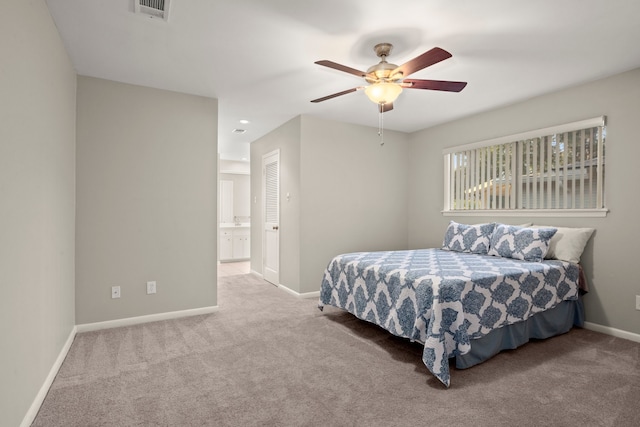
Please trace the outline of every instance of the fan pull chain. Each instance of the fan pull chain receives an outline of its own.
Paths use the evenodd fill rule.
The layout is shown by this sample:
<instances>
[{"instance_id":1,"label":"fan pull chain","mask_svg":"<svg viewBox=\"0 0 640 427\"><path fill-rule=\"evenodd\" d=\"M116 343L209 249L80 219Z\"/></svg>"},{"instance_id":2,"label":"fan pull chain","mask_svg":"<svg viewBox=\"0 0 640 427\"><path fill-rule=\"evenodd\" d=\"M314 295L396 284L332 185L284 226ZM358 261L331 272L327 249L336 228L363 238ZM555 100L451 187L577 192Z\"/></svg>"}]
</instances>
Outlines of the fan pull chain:
<instances>
[{"instance_id":1,"label":"fan pull chain","mask_svg":"<svg viewBox=\"0 0 640 427\"><path fill-rule=\"evenodd\" d=\"M383 126L383 104L379 104L379 125L378 134L380 138L380 145L382 146L384 145Z\"/></svg>"}]
</instances>

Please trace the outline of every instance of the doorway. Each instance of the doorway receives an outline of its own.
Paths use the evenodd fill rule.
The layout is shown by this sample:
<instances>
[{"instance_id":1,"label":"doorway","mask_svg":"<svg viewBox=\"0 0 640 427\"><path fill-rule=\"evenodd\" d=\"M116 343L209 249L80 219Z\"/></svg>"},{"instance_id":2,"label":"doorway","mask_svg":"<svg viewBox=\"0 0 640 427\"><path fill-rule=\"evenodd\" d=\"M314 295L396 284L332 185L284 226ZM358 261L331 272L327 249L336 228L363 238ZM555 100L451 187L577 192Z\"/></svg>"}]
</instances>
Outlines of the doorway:
<instances>
[{"instance_id":1,"label":"doorway","mask_svg":"<svg viewBox=\"0 0 640 427\"><path fill-rule=\"evenodd\" d=\"M242 161L220 160L218 177L219 185L218 216L218 276L237 274L244 274L249 272L250 246L250 214L251 202L250 175L250 162Z\"/></svg>"}]
</instances>

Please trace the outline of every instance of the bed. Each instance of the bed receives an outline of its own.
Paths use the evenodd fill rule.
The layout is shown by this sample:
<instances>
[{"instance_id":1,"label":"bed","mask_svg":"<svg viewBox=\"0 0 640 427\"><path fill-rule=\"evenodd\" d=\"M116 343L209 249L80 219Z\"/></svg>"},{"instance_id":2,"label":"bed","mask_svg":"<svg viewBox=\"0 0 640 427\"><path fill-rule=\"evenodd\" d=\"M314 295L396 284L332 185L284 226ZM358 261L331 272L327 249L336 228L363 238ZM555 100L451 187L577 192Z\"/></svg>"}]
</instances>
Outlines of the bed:
<instances>
[{"instance_id":1,"label":"bed","mask_svg":"<svg viewBox=\"0 0 640 427\"><path fill-rule=\"evenodd\" d=\"M428 370L446 386L450 385L449 358L455 358L456 368L469 368L506 349L516 348L533 338L546 338L566 332L574 326L582 326L584 318L581 296L581 269L577 263L560 260L544 260L553 232L546 233L547 250L537 251L533 260L513 258L515 250L526 254L534 245L530 243L542 233L525 229L525 233L537 235L527 239L522 238L523 228L508 226L506 244L504 234L495 237L499 226L495 224L480 232L477 226L462 225L451 222L442 248L397 251L361 252L338 255L329 264L324 273L320 293L319 308L329 305L343 309L363 320L371 322L398 336L424 344L422 360ZM455 239L469 229L465 227L475 227L472 234L477 238ZM482 234L485 238L479 246L477 237Z\"/></svg>"}]
</instances>

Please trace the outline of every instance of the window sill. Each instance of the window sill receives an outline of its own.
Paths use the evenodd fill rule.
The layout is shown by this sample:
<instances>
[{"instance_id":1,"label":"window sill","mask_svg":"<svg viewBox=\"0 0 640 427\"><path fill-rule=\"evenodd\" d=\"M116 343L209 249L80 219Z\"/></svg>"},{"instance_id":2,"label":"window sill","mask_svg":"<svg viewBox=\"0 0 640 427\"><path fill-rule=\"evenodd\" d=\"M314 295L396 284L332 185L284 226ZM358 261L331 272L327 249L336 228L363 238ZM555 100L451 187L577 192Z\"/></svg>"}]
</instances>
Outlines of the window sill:
<instances>
[{"instance_id":1,"label":"window sill","mask_svg":"<svg viewBox=\"0 0 640 427\"><path fill-rule=\"evenodd\" d=\"M605 209L551 209L509 210L446 210L440 212L445 216L476 217L483 217L487 216L496 217L571 217L575 218L580 217L606 217L609 210Z\"/></svg>"}]
</instances>

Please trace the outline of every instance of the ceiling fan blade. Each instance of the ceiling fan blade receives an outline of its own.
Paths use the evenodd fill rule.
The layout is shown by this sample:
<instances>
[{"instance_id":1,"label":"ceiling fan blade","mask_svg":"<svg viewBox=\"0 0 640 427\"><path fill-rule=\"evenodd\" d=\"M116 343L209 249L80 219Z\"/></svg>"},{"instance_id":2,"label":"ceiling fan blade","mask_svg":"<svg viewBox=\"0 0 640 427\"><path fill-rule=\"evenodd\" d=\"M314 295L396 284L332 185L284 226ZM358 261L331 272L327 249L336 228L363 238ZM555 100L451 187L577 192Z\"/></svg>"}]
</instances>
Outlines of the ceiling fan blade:
<instances>
[{"instance_id":1,"label":"ceiling fan blade","mask_svg":"<svg viewBox=\"0 0 640 427\"><path fill-rule=\"evenodd\" d=\"M408 79L404 79L401 85L403 88L422 89L437 90L442 91L459 92L467 86L467 82L448 81L432 80Z\"/></svg>"},{"instance_id":2,"label":"ceiling fan blade","mask_svg":"<svg viewBox=\"0 0 640 427\"><path fill-rule=\"evenodd\" d=\"M353 88L340 92L336 93L320 98L312 100L311 102L316 103L322 102L326 100L330 99L350 93L354 92L361 88L362 87L355 87L357 88Z\"/></svg>"},{"instance_id":3,"label":"ceiling fan blade","mask_svg":"<svg viewBox=\"0 0 640 427\"><path fill-rule=\"evenodd\" d=\"M327 67L355 75L359 77L363 77L367 74L362 71L327 60L321 60L314 63L320 65Z\"/></svg>"},{"instance_id":4,"label":"ceiling fan blade","mask_svg":"<svg viewBox=\"0 0 640 427\"><path fill-rule=\"evenodd\" d=\"M378 108L380 113L383 113L389 111L393 109L393 104L392 102L390 103L378 104Z\"/></svg>"},{"instance_id":5,"label":"ceiling fan blade","mask_svg":"<svg viewBox=\"0 0 640 427\"><path fill-rule=\"evenodd\" d=\"M391 74L392 75L398 72L402 72L403 76L406 77L415 72L442 61L451 57L452 55L448 52L438 47L436 47L430 50L407 62L393 70Z\"/></svg>"}]
</instances>

